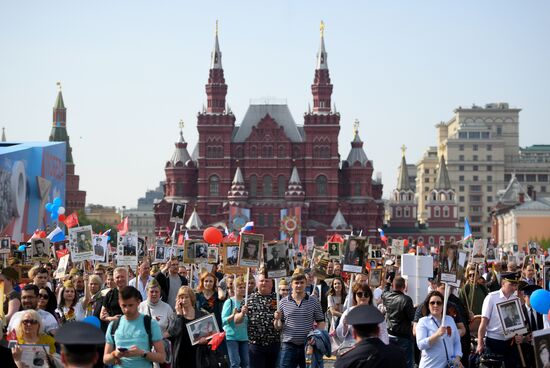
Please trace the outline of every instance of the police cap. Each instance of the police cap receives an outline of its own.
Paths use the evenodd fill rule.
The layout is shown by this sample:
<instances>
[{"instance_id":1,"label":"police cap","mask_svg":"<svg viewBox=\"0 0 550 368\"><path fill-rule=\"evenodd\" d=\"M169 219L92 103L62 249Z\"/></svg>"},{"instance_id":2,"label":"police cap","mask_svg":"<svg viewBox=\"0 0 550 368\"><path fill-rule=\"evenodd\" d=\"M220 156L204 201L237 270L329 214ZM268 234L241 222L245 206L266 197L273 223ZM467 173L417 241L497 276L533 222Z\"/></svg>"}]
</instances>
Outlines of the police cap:
<instances>
[{"instance_id":1,"label":"police cap","mask_svg":"<svg viewBox=\"0 0 550 368\"><path fill-rule=\"evenodd\" d=\"M105 336L100 329L88 323L82 322L71 322L63 325L57 332L55 338L56 342L66 345L101 345L105 343Z\"/></svg>"},{"instance_id":2,"label":"police cap","mask_svg":"<svg viewBox=\"0 0 550 368\"><path fill-rule=\"evenodd\" d=\"M360 305L353 308L349 313L346 320L349 325L365 325L378 324L384 321L384 317L380 311L376 307L369 305Z\"/></svg>"}]
</instances>

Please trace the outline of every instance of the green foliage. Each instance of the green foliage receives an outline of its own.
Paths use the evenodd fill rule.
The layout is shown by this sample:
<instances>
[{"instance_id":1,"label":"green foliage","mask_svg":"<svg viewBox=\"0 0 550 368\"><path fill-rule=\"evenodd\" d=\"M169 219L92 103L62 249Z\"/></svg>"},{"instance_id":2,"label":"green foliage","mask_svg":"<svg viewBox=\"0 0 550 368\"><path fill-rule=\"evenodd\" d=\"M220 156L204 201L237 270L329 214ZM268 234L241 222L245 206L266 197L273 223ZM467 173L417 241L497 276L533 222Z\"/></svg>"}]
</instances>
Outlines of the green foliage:
<instances>
[{"instance_id":1,"label":"green foliage","mask_svg":"<svg viewBox=\"0 0 550 368\"><path fill-rule=\"evenodd\" d=\"M116 226L111 225L103 223L99 221L90 219L88 218L83 210L78 210L78 217L80 226L91 225L94 233L97 234L101 234L109 229L112 229L109 235L111 238L111 243L114 243L114 241L117 237L117 230Z\"/></svg>"}]
</instances>

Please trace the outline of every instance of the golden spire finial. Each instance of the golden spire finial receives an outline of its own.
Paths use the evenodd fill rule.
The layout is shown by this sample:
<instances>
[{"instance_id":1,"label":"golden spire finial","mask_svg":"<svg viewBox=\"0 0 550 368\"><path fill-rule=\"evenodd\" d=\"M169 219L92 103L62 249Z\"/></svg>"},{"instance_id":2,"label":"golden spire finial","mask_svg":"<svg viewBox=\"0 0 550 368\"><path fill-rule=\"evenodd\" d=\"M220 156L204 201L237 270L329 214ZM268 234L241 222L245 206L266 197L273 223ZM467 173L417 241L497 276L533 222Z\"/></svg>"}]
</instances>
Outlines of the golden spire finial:
<instances>
[{"instance_id":1,"label":"golden spire finial","mask_svg":"<svg viewBox=\"0 0 550 368\"><path fill-rule=\"evenodd\" d=\"M57 81L59 82L56 83L58 91L61 92L62 88L61 86L61 82Z\"/></svg>"},{"instance_id":2,"label":"golden spire finial","mask_svg":"<svg viewBox=\"0 0 550 368\"><path fill-rule=\"evenodd\" d=\"M359 126L360 123L358 119L356 118L353 124L353 128L354 136L356 136L358 134Z\"/></svg>"},{"instance_id":3,"label":"golden spire finial","mask_svg":"<svg viewBox=\"0 0 550 368\"><path fill-rule=\"evenodd\" d=\"M181 131L182 130L183 130L184 127L184 123L183 119L180 119L179 123L178 124L178 125Z\"/></svg>"},{"instance_id":4,"label":"golden spire finial","mask_svg":"<svg viewBox=\"0 0 550 368\"><path fill-rule=\"evenodd\" d=\"M320 35L322 39L324 37L324 33L325 25L323 21L321 19L320 26Z\"/></svg>"},{"instance_id":5,"label":"golden spire finial","mask_svg":"<svg viewBox=\"0 0 550 368\"><path fill-rule=\"evenodd\" d=\"M401 146L402 156L405 157L405 153L407 148L404 144Z\"/></svg>"},{"instance_id":6,"label":"golden spire finial","mask_svg":"<svg viewBox=\"0 0 550 368\"><path fill-rule=\"evenodd\" d=\"M442 156L446 146L443 142L439 144L439 154Z\"/></svg>"},{"instance_id":7,"label":"golden spire finial","mask_svg":"<svg viewBox=\"0 0 550 368\"><path fill-rule=\"evenodd\" d=\"M218 20L216 19L215 34L217 37L218 35L219 27Z\"/></svg>"}]
</instances>

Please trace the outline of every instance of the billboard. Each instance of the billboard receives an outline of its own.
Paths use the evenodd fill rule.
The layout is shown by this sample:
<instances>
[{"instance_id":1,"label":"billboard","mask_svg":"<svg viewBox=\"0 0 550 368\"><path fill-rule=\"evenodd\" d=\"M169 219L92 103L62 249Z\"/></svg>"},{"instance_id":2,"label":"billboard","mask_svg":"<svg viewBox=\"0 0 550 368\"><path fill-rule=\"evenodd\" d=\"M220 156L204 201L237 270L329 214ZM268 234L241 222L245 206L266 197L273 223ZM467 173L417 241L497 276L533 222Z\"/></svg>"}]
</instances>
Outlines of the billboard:
<instances>
[{"instance_id":1,"label":"billboard","mask_svg":"<svg viewBox=\"0 0 550 368\"><path fill-rule=\"evenodd\" d=\"M60 197L64 206L65 200L66 166L66 147L64 142L28 142L24 143L0 142L0 236L9 236L16 242L28 240L37 228L44 229L51 225L52 221L44 207L47 202L52 202L53 198Z\"/></svg>"}]
</instances>

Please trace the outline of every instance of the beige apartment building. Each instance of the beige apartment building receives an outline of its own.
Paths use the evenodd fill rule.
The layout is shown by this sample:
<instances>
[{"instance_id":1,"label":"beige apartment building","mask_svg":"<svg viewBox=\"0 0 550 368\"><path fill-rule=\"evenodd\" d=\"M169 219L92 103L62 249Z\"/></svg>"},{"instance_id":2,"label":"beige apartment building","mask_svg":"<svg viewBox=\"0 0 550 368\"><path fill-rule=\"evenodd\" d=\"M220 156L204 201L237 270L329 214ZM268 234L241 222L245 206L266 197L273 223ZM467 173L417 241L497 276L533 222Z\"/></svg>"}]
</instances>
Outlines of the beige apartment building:
<instances>
[{"instance_id":1,"label":"beige apartment building","mask_svg":"<svg viewBox=\"0 0 550 368\"><path fill-rule=\"evenodd\" d=\"M426 217L426 199L435 182L435 172L437 172L437 157L444 154L447 159L447 167L452 186L457 191L459 223L463 224L464 218L468 217L474 237L489 237L491 233L491 225L490 212L495 203L497 192L505 188L514 172L520 181L533 186L533 189L544 195L549 184L550 156L550 146L540 145L524 148L519 148L519 113L521 109L509 107L508 103L491 103L482 107L474 105L469 108L460 107L454 110L454 115L449 121L436 124L437 140L437 149L431 146L417 164L417 182L418 212L424 221Z\"/></svg>"}]
</instances>

